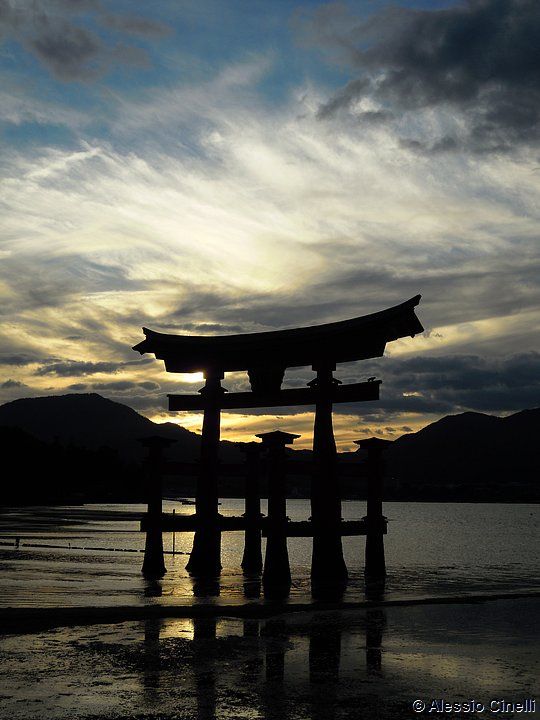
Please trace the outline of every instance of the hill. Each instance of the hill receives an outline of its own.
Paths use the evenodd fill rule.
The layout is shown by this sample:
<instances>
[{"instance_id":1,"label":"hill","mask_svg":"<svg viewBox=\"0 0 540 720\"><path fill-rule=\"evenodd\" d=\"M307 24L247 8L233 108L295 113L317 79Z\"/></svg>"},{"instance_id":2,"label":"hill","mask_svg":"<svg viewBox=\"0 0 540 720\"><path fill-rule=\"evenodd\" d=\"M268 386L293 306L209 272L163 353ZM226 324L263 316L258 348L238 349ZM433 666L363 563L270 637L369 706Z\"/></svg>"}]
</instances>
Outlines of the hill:
<instances>
[{"instance_id":1,"label":"hill","mask_svg":"<svg viewBox=\"0 0 540 720\"><path fill-rule=\"evenodd\" d=\"M5 467L13 469L3 473L1 504L22 504L89 501L140 501L144 498L141 462L145 452L138 439L157 434L176 440L166 454L172 460L195 460L199 458L200 436L172 423L157 424L124 405L107 399L97 394L67 394L69 395L19 399L0 406L0 449ZM168 477L167 493L194 496L195 478L183 478L180 482ZM223 441L220 446L223 462L241 462L240 444Z\"/></svg>"},{"instance_id":2,"label":"hill","mask_svg":"<svg viewBox=\"0 0 540 720\"><path fill-rule=\"evenodd\" d=\"M95 393L18 399L0 406L0 426L17 427L45 442L57 441L94 449L106 446L114 448L125 461L139 461L144 456L138 439L157 434L176 440L169 453L171 457L186 460L195 460L199 457L200 436L173 423L155 423L123 404L109 400ZM222 452L225 461L238 461L241 457L238 444L223 441Z\"/></svg>"},{"instance_id":3,"label":"hill","mask_svg":"<svg viewBox=\"0 0 540 720\"><path fill-rule=\"evenodd\" d=\"M80 501L138 501L143 499L141 461L143 454L138 438L157 434L177 440L166 453L170 459L193 461L199 457L200 436L172 423L156 424L128 407L95 394L72 394L60 396L21 399L0 406L0 449L6 467L15 467L10 476L4 473L2 504ZM393 500L474 501L539 501L540 452L537 439L540 431L540 409L525 410L504 418L471 412L446 417L395 441L386 454L386 499ZM166 478L165 493L174 496L194 496L195 478ZM344 498L365 497L366 486L359 467L359 475L342 479ZM220 482L220 492L223 497L243 495L243 479L225 476ZM225 462L242 462L241 443L221 441L221 460ZM308 497L310 481L305 475L288 479L290 497ZM342 454L341 461L362 461L363 452ZM310 452L290 450L293 457L309 460Z\"/></svg>"},{"instance_id":4,"label":"hill","mask_svg":"<svg viewBox=\"0 0 540 720\"><path fill-rule=\"evenodd\" d=\"M427 426L418 432L403 436L394 443L387 452L387 473L390 479L389 488L394 495L408 499L483 500L539 500L540 452L537 439L540 431L540 409L522 410L505 418L472 412L446 417Z\"/></svg>"}]
</instances>

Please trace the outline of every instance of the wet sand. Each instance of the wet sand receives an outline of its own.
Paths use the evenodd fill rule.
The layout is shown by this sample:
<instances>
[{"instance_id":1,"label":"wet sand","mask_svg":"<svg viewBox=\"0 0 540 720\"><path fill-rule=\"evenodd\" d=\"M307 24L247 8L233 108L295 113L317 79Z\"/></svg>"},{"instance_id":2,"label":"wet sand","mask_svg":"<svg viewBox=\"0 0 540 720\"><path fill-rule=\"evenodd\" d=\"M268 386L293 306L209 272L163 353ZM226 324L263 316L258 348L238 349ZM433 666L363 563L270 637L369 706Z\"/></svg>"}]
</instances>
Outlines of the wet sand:
<instances>
[{"instance_id":1,"label":"wet sand","mask_svg":"<svg viewBox=\"0 0 540 720\"><path fill-rule=\"evenodd\" d=\"M157 606L143 618L94 618L94 625L72 625L77 619L65 617L64 627L38 631L28 626L24 634L4 635L0 653L1 718L7 720L62 720L104 718L188 719L247 718L326 720L345 718L407 718L440 715L433 712L414 713L413 700L459 702L473 699L485 705L486 711L472 715L445 713L443 717L535 717L531 715L489 712L491 700L520 701L535 695L538 675L538 642L535 633L540 617L539 597L487 600L441 598L439 602L390 603L345 609L304 609L263 617L231 617L221 605L219 616L193 617L170 617L158 616L165 609Z\"/></svg>"}]
</instances>

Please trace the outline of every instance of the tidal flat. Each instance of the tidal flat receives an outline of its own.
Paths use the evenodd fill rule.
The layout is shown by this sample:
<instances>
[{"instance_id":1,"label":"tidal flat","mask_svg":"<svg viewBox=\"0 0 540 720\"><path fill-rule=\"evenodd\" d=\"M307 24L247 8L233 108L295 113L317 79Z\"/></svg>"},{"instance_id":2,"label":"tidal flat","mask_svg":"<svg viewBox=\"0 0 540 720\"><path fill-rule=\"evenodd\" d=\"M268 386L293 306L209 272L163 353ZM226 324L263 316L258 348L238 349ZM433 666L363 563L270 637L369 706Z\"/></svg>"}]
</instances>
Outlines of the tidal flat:
<instances>
[{"instance_id":1,"label":"tidal flat","mask_svg":"<svg viewBox=\"0 0 540 720\"><path fill-rule=\"evenodd\" d=\"M264 619L220 617L211 618L149 617L145 620L72 626L4 636L0 653L1 720L181 719L250 718L293 720L324 720L366 717L394 719L441 715L427 710L432 701L482 703L486 709L474 717L520 717L511 713L490 712L491 700L521 701L535 696L538 685L538 643L534 628L539 626L540 599L531 597L477 602L468 601L398 606L376 606L352 610L288 612ZM428 707L420 714L413 711L414 700L424 701ZM445 712L444 717L465 717Z\"/></svg>"}]
</instances>

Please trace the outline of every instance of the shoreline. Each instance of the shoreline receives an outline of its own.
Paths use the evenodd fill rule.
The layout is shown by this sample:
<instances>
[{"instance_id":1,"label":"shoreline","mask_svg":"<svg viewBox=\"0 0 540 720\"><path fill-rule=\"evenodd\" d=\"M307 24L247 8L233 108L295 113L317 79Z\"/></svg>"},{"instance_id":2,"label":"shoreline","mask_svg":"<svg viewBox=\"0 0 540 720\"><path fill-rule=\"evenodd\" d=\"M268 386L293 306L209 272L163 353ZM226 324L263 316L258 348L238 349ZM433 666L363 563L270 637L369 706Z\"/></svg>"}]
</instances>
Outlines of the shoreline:
<instances>
[{"instance_id":1,"label":"shoreline","mask_svg":"<svg viewBox=\"0 0 540 720\"><path fill-rule=\"evenodd\" d=\"M408 498L388 496L384 498L384 502L411 504L470 504L475 505L479 504L500 505L540 505L540 500L536 497L528 499L520 498L468 498L464 499L446 498ZM0 504L0 515L6 511L12 511L45 508L73 508L82 509L94 505L138 505L147 506L147 501L143 499L133 500L112 500L108 497L101 500L90 499L82 501L68 501L51 504L50 502L22 504ZM367 497L343 497L341 502L367 502ZM285 500L299 500L310 501L310 496L287 496ZM145 514L145 510L139 511L125 511L126 519L132 519L131 515ZM179 502L177 496L163 495L162 500L169 502ZM245 500L238 496L220 495L220 499L231 500ZM122 511L106 511L96 511L96 512L120 515ZM263 494L261 500L268 500L267 495Z\"/></svg>"},{"instance_id":2,"label":"shoreline","mask_svg":"<svg viewBox=\"0 0 540 720\"><path fill-rule=\"evenodd\" d=\"M98 624L108 624L166 618L219 618L264 619L287 614L364 610L373 608L410 607L430 605L453 605L476 604L504 600L540 598L540 591L531 590L508 593L479 594L370 601L351 602L319 601L308 603L292 603L276 602L233 604L191 604L124 606L32 608L0 608L0 636L19 635L63 627Z\"/></svg>"}]
</instances>

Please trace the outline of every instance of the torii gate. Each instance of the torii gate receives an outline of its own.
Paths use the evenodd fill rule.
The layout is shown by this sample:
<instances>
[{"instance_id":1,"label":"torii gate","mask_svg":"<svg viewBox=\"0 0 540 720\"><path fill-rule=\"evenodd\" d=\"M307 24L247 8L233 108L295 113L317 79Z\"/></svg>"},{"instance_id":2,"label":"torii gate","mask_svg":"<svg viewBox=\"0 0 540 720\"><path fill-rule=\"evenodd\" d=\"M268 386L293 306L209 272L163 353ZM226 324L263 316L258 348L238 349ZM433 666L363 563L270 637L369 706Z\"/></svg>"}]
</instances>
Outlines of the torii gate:
<instances>
[{"instance_id":1,"label":"torii gate","mask_svg":"<svg viewBox=\"0 0 540 720\"><path fill-rule=\"evenodd\" d=\"M295 329L225 336L195 336L164 334L143 328L145 339L132 348L142 354L150 353L163 360L167 371L180 373L203 372L205 385L197 395L169 395L169 410L203 411L200 472L197 483L196 510L198 521L193 548L187 568L193 575L214 575L221 569L221 533L219 524L217 483L221 409L230 409L315 405L314 436L313 440L314 468L311 497L313 534L312 584L341 585L347 582L347 570L344 562L340 529L341 503L336 478L336 449L332 419L332 407L335 402L373 401L379 398L380 380L343 385L332 376L337 363L381 357L388 342L424 331L414 311L422 296L418 295L403 303L379 312L339 322ZM286 368L311 365L316 375L307 388L280 389ZM228 393L221 385L225 372L247 371L252 392Z\"/></svg>"}]
</instances>

